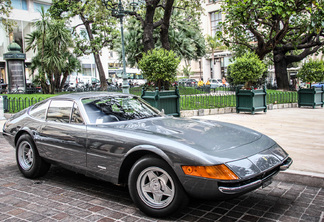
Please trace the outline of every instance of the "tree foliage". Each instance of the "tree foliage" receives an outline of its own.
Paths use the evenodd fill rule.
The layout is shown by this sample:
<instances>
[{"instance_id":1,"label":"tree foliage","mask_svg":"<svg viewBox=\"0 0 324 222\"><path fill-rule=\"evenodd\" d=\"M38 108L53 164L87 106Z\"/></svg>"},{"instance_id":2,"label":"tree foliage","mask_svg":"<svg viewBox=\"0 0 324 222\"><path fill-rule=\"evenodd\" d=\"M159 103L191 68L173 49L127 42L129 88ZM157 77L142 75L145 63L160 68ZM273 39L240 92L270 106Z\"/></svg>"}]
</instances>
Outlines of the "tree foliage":
<instances>
[{"instance_id":1,"label":"tree foliage","mask_svg":"<svg viewBox=\"0 0 324 222\"><path fill-rule=\"evenodd\" d=\"M165 82L170 82L174 81L177 72L177 68L180 62L180 60L172 50L168 51L164 49L155 49L143 54L143 58L139 61L138 65L148 82L152 82L161 89Z\"/></svg>"},{"instance_id":2,"label":"tree foliage","mask_svg":"<svg viewBox=\"0 0 324 222\"><path fill-rule=\"evenodd\" d=\"M320 82L324 80L324 62L319 60L309 60L311 61L306 62L299 71L297 76L302 79L302 81L306 82L310 82L311 85L314 82Z\"/></svg>"},{"instance_id":3,"label":"tree foliage","mask_svg":"<svg viewBox=\"0 0 324 222\"><path fill-rule=\"evenodd\" d=\"M112 48L112 43L119 33L119 29L116 28L116 19L111 16L111 12L105 8L100 0L88 0L84 1L80 0L53 0L52 5L49 11L51 15L57 18L61 18L70 19L78 16L81 20L81 24L77 24L72 27L75 39L74 39L76 46L74 52L78 55L86 55L93 54L95 59L96 66L98 70L102 90L107 90L107 84L104 69L100 57L102 48L107 47ZM83 28L80 33L76 31L79 25Z\"/></svg>"},{"instance_id":4,"label":"tree foliage","mask_svg":"<svg viewBox=\"0 0 324 222\"><path fill-rule=\"evenodd\" d=\"M185 61L186 65L192 60L196 60L201 57L205 55L205 44L204 39L202 33L200 29L199 21L195 19L186 19L186 15L180 10L175 10L172 15L172 18L169 30L169 38L170 49L176 53L178 57L179 57ZM144 31L141 25L138 21L134 19L129 19L127 26L127 30L125 33L125 49L128 65L134 66L141 58L144 51L143 36ZM161 48L162 44L159 37L160 33L159 29L155 29L153 33L153 37L155 40L154 48ZM120 52L120 45L116 47ZM120 43L120 38L117 42L117 46Z\"/></svg>"},{"instance_id":5,"label":"tree foliage","mask_svg":"<svg viewBox=\"0 0 324 222\"><path fill-rule=\"evenodd\" d=\"M72 38L70 30L66 28L66 23L62 20L55 20L51 19L45 14L42 8L41 15L41 19L35 23L35 31L27 35L26 40L27 46L26 51L32 50L36 52L36 56L32 58L32 66L31 64L32 71L38 70L38 78L44 93L55 93L55 91L60 91L64 85L66 78L71 72L80 68L80 62L73 56L69 50L73 45Z\"/></svg>"},{"instance_id":6,"label":"tree foliage","mask_svg":"<svg viewBox=\"0 0 324 222\"><path fill-rule=\"evenodd\" d=\"M155 48L156 41L157 39L153 37L156 29L159 33L159 39L163 48L170 50L171 46L169 36L169 32L173 18L172 17L175 11L180 10L184 16L185 15L187 21L195 19L200 20L200 15L202 11L201 4L201 0L149 0L151 1L146 0L145 4L141 5L141 10L140 10L131 14L139 21L140 21L143 32L143 43L145 52Z\"/></svg>"},{"instance_id":7,"label":"tree foliage","mask_svg":"<svg viewBox=\"0 0 324 222\"><path fill-rule=\"evenodd\" d=\"M281 89L289 89L289 84L287 70L287 66L292 63L300 61L307 56L316 52L323 46L324 42L323 38L324 18L323 8L324 4L323 0L289 0L285 1L277 0L226 0L223 8L226 18L223 24L224 32L224 41L227 45L236 47L239 46L249 50L254 51L262 60L268 53L273 53L273 59L278 87Z\"/></svg>"},{"instance_id":8,"label":"tree foliage","mask_svg":"<svg viewBox=\"0 0 324 222\"><path fill-rule=\"evenodd\" d=\"M241 57L237 57L233 63L229 65L229 76L232 80L234 84L245 84L245 88L250 88L262 77L263 73L267 71L267 67L258 57L255 53L247 53Z\"/></svg>"},{"instance_id":9,"label":"tree foliage","mask_svg":"<svg viewBox=\"0 0 324 222\"><path fill-rule=\"evenodd\" d=\"M0 18L1 22L4 26L6 31L9 33L13 31L13 27L17 24L12 20L9 20L8 18L12 9L11 0L0 0Z\"/></svg>"}]
</instances>

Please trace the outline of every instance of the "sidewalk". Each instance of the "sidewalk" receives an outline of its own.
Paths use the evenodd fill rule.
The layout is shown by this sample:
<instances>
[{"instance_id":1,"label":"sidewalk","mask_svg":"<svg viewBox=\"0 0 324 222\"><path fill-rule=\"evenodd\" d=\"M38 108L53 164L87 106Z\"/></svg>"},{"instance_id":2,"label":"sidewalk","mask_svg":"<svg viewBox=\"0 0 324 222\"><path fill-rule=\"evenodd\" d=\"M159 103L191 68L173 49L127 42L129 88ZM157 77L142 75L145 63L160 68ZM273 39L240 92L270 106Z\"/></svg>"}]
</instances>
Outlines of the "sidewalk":
<instances>
[{"instance_id":1,"label":"sidewalk","mask_svg":"<svg viewBox=\"0 0 324 222\"><path fill-rule=\"evenodd\" d=\"M290 180L310 180L309 176L319 178L323 180L318 183L323 185L324 177L324 108L315 108L315 109L303 107L301 108L291 108L270 110L266 113L258 112L254 115L243 113L238 114L234 113L217 115L197 116L192 118L214 120L228 122L244 126L255 130L265 134L273 139L288 152L294 161L294 162L287 172L289 174L299 175L299 177L290 178Z\"/></svg>"},{"instance_id":2,"label":"sidewalk","mask_svg":"<svg viewBox=\"0 0 324 222\"><path fill-rule=\"evenodd\" d=\"M254 115L242 113L238 114L234 113L202 116L196 116L191 118L214 120L228 122L244 126L260 132L272 138L289 153L289 155L293 158L294 162L286 174L279 174L279 176L284 177L291 176L283 179L290 181L303 180L306 184L311 177L313 180L313 185L324 186L324 108L287 108L285 109L281 109L271 110L266 113L258 112ZM0 120L1 131L5 120ZM320 180L316 182L319 177Z\"/></svg>"}]
</instances>

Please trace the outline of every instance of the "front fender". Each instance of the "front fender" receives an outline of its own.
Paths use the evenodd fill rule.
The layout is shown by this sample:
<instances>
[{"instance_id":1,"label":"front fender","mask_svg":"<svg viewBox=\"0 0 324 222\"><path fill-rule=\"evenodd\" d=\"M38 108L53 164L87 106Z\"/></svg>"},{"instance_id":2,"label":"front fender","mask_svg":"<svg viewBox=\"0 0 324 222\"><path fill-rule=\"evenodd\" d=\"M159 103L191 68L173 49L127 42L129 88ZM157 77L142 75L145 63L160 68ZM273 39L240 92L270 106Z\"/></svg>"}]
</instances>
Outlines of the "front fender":
<instances>
[{"instance_id":1,"label":"front fender","mask_svg":"<svg viewBox=\"0 0 324 222\"><path fill-rule=\"evenodd\" d=\"M176 166L172 160L169 155L167 155L164 151L159 148L152 145L138 145L128 151L125 155L122 162L119 173L118 183L121 184L127 184L129 173L132 167L135 163L137 161L144 156L149 155L153 155L158 157L162 159L168 163L173 169L176 173L180 170Z\"/></svg>"}]
</instances>

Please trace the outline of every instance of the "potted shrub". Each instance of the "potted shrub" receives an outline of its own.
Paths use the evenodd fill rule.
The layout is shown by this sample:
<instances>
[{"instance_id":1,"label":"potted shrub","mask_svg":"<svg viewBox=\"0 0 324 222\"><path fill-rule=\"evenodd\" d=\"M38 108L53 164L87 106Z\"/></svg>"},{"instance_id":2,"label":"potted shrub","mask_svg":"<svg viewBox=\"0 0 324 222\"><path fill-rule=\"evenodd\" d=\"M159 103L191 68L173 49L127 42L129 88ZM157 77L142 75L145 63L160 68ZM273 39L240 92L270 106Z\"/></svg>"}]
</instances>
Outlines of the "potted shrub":
<instances>
[{"instance_id":1,"label":"potted shrub","mask_svg":"<svg viewBox=\"0 0 324 222\"><path fill-rule=\"evenodd\" d=\"M165 114L170 115L176 116L180 116L180 101L179 103L180 96L178 88L174 90L164 90L169 88L170 82L174 82L176 76L177 70L180 60L173 51L168 51L164 49L154 49L146 53L144 53L142 58L139 62L138 65L141 70L143 75L147 80L147 82L157 87L155 91L147 91L146 87L143 88L141 97L153 106L161 110L163 109Z\"/></svg>"},{"instance_id":2,"label":"potted shrub","mask_svg":"<svg viewBox=\"0 0 324 222\"><path fill-rule=\"evenodd\" d=\"M322 61L314 60L310 60L303 65L299 72L297 76L298 77L304 82L310 82L310 88L300 88L298 91L298 105L299 107L304 106L311 106L315 109L315 106L319 106L323 107L323 87L319 88L312 87L312 83L315 82L321 82L324 78L324 62Z\"/></svg>"},{"instance_id":3,"label":"potted shrub","mask_svg":"<svg viewBox=\"0 0 324 222\"><path fill-rule=\"evenodd\" d=\"M236 92L236 112L238 113L241 111L251 112L253 114L258 111L267 111L266 98L266 88L264 87L261 89L256 88L257 83L263 75L267 70L267 66L261 61L255 53L247 53L242 56L235 59L234 63L228 66L229 74L229 79L236 85L245 84L240 90L238 86Z\"/></svg>"}]
</instances>

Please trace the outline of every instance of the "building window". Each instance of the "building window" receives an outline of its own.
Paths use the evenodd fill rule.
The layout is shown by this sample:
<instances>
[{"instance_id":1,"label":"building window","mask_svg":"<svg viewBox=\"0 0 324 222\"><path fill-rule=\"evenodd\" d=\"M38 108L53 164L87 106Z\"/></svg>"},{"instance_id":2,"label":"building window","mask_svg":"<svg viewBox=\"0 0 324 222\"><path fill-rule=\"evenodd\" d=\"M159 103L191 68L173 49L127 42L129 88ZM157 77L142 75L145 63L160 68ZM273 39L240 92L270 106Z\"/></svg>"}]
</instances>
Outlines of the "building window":
<instances>
[{"instance_id":1,"label":"building window","mask_svg":"<svg viewBox=\"0 0 324 222\"><path fill-rule=\"evenodd\" d=\"M15 9L25 10L29 10L27 8L27 1L25 0L11 0L12 7Z\"/></svg>"},{"instance_id":2,"label":"building window","mask_svg":"<svg viewBox=\"0 0 324 222\"><path fill-rule=\"evenodd\" d=\"M216 32L219 31L221 31L221 25L218 23L222 22L222 15L221 11L218 11L210 13L211 27L211 31L212 37L214 37Z\"/></svg>"},{"instance_id":3,"label":"building window","mask_svg":"<svg viewBox=\"0 0 324 222\"><path fill-rule=\"evenodd\" d=\"M50 5L43 4L39 3L34 3L34 11L37 12L41 12L41 7L45 8L44 9L44 12L48 12L47 11L50 7Z\"/></svg>"}]
</instances>

